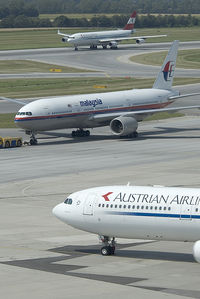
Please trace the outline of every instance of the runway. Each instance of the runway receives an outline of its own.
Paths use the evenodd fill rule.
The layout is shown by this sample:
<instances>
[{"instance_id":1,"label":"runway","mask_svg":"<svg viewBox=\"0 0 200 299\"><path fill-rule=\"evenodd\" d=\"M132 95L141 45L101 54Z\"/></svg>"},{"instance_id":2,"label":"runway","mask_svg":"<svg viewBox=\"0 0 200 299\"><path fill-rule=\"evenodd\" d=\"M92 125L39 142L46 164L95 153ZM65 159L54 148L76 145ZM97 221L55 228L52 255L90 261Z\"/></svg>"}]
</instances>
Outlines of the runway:
<instances>
[{"instance_id":1,"label":"runway","mask_svg":"<svg viewBox=\"0 0 200 299\"><path fill-rule=\"evenodd\" d=\"M100 128L95 130L90 138L73 140L69 135L70 131L62 130L39 136L39 145L35 147L28 146L6 150L1 150L0 161L1 165L0 184L1 224L0 239L0 270L1 276L0 285L2 298L67 298L84 298L94 298L124 296L128 298L146 298L150 296L154 298L190 298L200 298L199 282L200 266L193 261L191 243L168 242L148 242L141 240L118 240L116 256L110 257L102 257L99 253L100 246L97 237L74 229L62 223L52 216L51 211L54 206L65 199L71 192L94 186L120 184L157 185L200 187L199 178L199 154L200 140L199 117L185 117L168 120L152 122L143 122L140 126L140 136L137 140L119 139L111 134L108 128ZM0 135L21 135L21 131L13 129L0 130Z\"/></svg>"},{"instance_id":2,"label":"runway","mask_svg":"<svg viewBox=\"0 0 200 299\"><path fill-rule=\"evenodd\" d=\"M143 122L139 124L139 137L135 139L121 139L111 134L109 127L93 129L90 137L72 139L70 136L71 130L59 130L38 135L39 145L0 150L0 207L1 211L0 224L0 280L1 298L25 299L30 298L66 299L79 298L83 299L104 298L114 299L119 297L140 299L151 298L200 298L199 278L200 274L200 265L194 262L192 254L192 243L117 239L116 256L102 257L99 252L100 246L97 236L76 230L58 221L51 213L53 207L64 200L70 193L86 188L105 185L118 185L130 183L132 185L162 185L200 188L199 173L200 124L199 111L186 112L193 115L159 121ZM65 63L80 64L85 67L91 54L91 63L88 67L94 67L96 52L82 50L76 56L67 49L44 49L46 50L15 51L6 54L0 53L1 59L20 59L39 59L44 60L53 59ZM120 73L131 72L133 66L126 63L126 52L134 51L128 47L122 50L111 52L111 74L121 65ZM16 129L0 129L0 136L22 136L24 140L28 140L23 131ZM20 108L17 104L0 101L0 113L13 112ZM200 84L176 87L182 93L199 92ZM199 96L178 101L173 105L199 105ZM110 68L105 61L103 74ZM105 55L103 50L97 52ZM187 70L192 77L191 70Z\"/></svg>"}]
</instances>

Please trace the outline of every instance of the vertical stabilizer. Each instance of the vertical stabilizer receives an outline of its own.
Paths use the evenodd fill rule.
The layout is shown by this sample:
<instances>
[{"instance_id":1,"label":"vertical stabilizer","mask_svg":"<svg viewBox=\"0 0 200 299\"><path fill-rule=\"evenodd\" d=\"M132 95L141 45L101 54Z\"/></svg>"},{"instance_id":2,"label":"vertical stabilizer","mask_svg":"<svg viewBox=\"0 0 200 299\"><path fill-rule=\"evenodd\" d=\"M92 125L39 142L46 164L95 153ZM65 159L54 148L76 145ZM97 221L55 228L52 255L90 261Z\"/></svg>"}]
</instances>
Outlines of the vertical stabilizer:
<instances>
[{"instance_id":1,"label":"vertical stabilizer","mask_svg":"<svg viewBox=\"0 0 200 299\"><path fill-rule=\"evenodd\" d=\"M176 61L178 49L179 41L177 40L175 40L172 44L170 49L166 57L159 73L154 83L153 88L157 89L161 89L170 90L172 87L175 69L176 65Z\"/></svg>"},{"instance_id":2,"label":"vertical stabilizer","mask_svg":"<svg viewBox=\"0 0 200 299\"><path fill-rule=\"evenodd\" d=\"M124 30L133 30L134 28L135 21L136 17L136 11L134 11L131 15L126 25L123 29Z\"/></svg>"}]
</instances>

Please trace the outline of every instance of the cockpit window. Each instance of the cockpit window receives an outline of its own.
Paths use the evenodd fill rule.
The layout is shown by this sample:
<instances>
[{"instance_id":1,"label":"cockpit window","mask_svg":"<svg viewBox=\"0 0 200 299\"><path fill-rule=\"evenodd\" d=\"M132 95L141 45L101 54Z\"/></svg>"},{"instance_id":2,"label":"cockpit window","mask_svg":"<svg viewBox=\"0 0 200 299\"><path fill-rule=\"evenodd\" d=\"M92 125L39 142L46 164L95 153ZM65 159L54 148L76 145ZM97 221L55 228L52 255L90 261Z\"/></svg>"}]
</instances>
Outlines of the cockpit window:
<instances>
[{"instance_id":1,"label":"cockpit window","mask_svg":"<svg viewBox=\"0 0 200 299\"><path fill-rule=\"evenodd\" d=\"M32 112L18 112L17 115L30 115L28 116L32 115Z\"/></svg>"},{"instance_id":2,"label":"cockpit window","mask_svg":"<svg viewBox=\"0 0 200 299\"><path fill-rule=\"evenodd\" d=\"M67 204L71 205L72 203L72 199L71 198L67 198L64 202L66 204Z\"/></svg>"}]
</instances>

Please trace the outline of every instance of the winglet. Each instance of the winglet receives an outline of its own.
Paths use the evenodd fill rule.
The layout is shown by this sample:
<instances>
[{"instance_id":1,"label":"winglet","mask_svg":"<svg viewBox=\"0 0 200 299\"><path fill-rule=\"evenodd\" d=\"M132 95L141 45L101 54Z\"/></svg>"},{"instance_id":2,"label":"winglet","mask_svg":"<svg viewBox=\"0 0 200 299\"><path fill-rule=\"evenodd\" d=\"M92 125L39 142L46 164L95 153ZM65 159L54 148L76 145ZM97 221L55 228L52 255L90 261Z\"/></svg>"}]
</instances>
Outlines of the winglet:
<instances>
[{"instance_id":1,"label":"winglet","mask_svg":"<svg viewBox=\"0 0 200 299\"><path fill-rule=\"evenodd\" d=\"M174 75L176 64L177 55L178 51L179 41L177 40L175 40L172 44L162 66L154 83L153 88L158 89L160 89L171 90L173 82Z\"/></svg>"},{"instance_id":2,"label":"winglet","mask_svg":"<svg viewBox=\"0 0 200 299\"><path fill-rule=\"evenodd\" d=\"M131 15L126 25L123 29L124 30L133 30L134 28L135 21L136 17L136 13L137 14L135 10Z\"/></svg>"}]
</instances>

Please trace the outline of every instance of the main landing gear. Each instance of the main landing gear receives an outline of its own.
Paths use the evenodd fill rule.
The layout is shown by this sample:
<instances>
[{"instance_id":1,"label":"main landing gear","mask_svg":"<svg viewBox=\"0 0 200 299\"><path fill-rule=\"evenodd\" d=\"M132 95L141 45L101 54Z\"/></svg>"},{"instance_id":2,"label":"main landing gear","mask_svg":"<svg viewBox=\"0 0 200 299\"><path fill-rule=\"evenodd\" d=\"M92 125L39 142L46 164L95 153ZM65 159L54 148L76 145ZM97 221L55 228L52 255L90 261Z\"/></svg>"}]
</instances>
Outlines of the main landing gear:
<instances>
[{"instance_id":1,"label":"main landing gear","mask_svg":"<svg viewBox=\"0 0 200 299\"><path fill-rule=\"evenodd\" d=\"M103 256L114 255L115 253L115 246L116 244L114 236L112 239L110 237L104 236L100 236L100 240L104 245L101 249L101 253Z\"/></svg>"},{"instance_id":2,"label":"main landing gear","mask_svg":"<svg viewBox=\"0 0 200 299\"><path fill-rule=\"evenodd\" d=\"M78 129L80 130L72 131L72 137L89 137L90 135L90 131L88 130Z\"/></svg>"}]
</instances>

